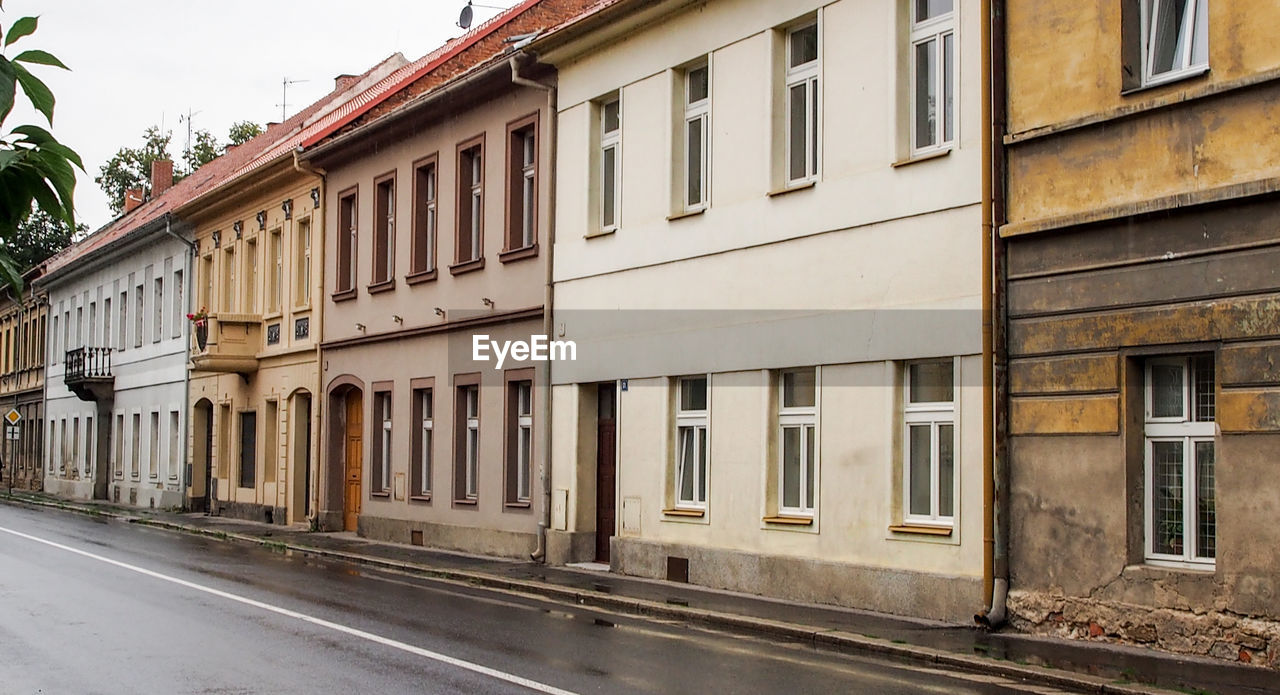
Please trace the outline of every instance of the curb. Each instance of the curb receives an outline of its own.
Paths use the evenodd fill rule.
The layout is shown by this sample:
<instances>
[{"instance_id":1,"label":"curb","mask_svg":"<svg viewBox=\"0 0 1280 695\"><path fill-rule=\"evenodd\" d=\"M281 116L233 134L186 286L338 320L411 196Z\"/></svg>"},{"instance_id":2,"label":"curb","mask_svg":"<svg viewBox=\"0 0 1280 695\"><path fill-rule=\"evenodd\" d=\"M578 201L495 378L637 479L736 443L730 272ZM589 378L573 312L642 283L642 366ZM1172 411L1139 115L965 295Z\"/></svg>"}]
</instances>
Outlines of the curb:
<instances>
[{"instance_id":1,"label":"curb","mask_svg":"<svg viewBox=\"0 0 1280 695\"><path fill-rule=\"evenodd\" d=\"M442 568L289 542L278 541L235 532L222 531L49 500L0 494L0 499L29 506L50 508L93 516L105 517L143 526L338 559L372 567L395 570L436 579L607 610L638 617L676 620L757 637L779 638L825 650L848 654L869 653L927 664L1101 695L1152 695L1171 691L1142 685L1115 682L1098 677L902 643L835 630L720 612L500 576L474 571Z\"/></svg>"}]
</instances>

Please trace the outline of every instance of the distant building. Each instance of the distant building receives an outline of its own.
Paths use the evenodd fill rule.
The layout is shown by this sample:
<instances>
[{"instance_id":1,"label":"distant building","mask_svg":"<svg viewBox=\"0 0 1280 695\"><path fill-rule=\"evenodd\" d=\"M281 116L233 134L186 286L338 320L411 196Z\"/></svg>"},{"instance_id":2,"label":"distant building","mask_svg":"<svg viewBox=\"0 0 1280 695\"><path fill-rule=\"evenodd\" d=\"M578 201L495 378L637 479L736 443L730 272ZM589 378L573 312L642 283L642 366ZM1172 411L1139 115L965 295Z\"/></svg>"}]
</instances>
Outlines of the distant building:
<instances>
[{"instance_id":1,"label":"distant building","mask_svg":"<svg viewBox=\"0 0 1280 695\"><path fill-rule=\"evenodd\" d=\"M44 416L45 342L48 307L46 295L31 284L39 278L44 268L43 263L24 273L24 287L21 293L8 292L0 300L0 416L16 409L21 418L17 425L4 425L6 436L0 447L0 458L3 462L4 485L24 490L42 490L44 480Z\"/></svg>"}]
</instances>

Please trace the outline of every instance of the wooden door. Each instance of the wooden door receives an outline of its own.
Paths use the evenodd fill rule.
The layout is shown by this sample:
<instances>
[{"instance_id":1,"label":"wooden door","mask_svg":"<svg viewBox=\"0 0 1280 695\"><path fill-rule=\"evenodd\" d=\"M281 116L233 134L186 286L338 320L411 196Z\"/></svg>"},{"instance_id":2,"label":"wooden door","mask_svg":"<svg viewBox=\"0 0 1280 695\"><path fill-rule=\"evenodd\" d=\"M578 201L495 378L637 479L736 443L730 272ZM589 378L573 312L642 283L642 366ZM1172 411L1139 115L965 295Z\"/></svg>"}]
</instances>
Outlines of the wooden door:
<instances>
[{"instance_id":1,"label":"wooden door","mask_svg":"<svg viewBox=\"0 0 1280 695\"><path fill-rule=\"evenodd\" d=\"M345 489L343 527L345 531L357 531L357 523L361 508L362 446L362 392L353 389L348 395L346 401L345 478Z\"/></svg>"},{"instance_id":2,"label":"wooden door","mask_svg":"<svg viewBox=\"0 0 1280 695\"><path fill-rule=\"evenodd\" d=\"M595 560L599 562L610 562L610 540L616 529L616 454L615 385L611 383L598 385L597 454L596 546Z\"/></svg>"}]
</instances>

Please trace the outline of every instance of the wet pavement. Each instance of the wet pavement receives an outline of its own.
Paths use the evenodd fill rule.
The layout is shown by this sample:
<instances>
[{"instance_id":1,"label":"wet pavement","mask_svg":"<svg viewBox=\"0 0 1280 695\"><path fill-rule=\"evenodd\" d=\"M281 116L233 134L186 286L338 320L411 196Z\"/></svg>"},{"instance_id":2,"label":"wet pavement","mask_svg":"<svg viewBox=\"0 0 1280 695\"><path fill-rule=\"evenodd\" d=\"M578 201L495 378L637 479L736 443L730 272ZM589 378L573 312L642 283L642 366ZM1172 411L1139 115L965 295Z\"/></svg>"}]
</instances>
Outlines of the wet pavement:
<instances>
[{"instance_id":1,"label":"wet pavement","mask_svg":"<svg viewBox=\"0 0 1280 695\"><path fill-rule=\"evenodd\" d=\"M950 673L868 653L844 656L812 646L815 641L766 635L770 621L810 627L814 633L852 633L894 645L909 645L991 659L991 663L1033 664L1100 677L1100 683L1153 683L1186 691L1259 693L1280 691L1280 679L1272 672L1162 654L1150 650L1054 640L822 606L797 604L692 586L374 542L348 534L323 533L194 514L124 510L114 505L77 503L107 513L141 517L146 522L203 530L209 537L175 535L121 523L0 505L0 529L14 513L40 531L57 530L92 552L105 547L144 557L140 565L256 597L380 635L499 668L576 692L720 692L826 691L868 692L998 692L1021 691L1017 679ZM340 671L323 684L352 682L355 692L405 692L428 687L406 674L426 668L441 678L441 664L399 652L392 668L362 663L358 651L316 660L305 646L315 639L329 645L348 643L343 634L296 635L300 625L275 624L276 617L241 615L225 606L215 611L143 611L157 625L179 624L200 635L199 625L234 634L237 619L286 631L286 637L237 659L278 661L290 670L309 670L298 683L310 682L311 667ZM246 667L254 679L244 680L233 659L225 664L236 678L219 687L187 686L188 658L204 659L203 650L163 657L144 651L135 639L122 639L132 654L169 667L159 680L176 692L294 692L291 680L256 686L264 672ZM640 619L610 611L606 595L757 621L766 628L750 638L698 626L717 626L717 620ZM519 595L289 551L286 547L307 547L505 589L505 579ZM429 692L507 692L512 687L491 678L449 671L454 680L432 681ZM0 656L10 651L8 552L18 539L0 537ZM365 679L365 668L389 678L401 666L409 670L390 683ZM259 540L261 547L218 542L220 534ZM536 592L556 598L579 596L578 607L538 598ZM65 604L67 622L83 621L81 612ZM161 655L174 643L171 638L157 645ZM119 692L69 688L69 692ZM77 595L64 586L54 593ZM1034 692L1059 692L1040 685ZM224 641L213 652L228 650Z\"/></svg>"}]
</instances>

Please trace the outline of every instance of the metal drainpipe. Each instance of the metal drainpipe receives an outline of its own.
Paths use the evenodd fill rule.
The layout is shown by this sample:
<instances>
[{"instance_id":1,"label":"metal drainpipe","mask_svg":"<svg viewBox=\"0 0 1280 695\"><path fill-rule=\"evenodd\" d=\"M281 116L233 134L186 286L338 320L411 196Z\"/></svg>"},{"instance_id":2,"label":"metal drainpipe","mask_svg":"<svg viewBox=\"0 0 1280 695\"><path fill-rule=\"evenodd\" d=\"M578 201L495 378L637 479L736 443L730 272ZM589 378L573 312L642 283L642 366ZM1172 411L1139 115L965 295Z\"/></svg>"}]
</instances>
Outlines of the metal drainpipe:
<instances>
[{"instance_id":1,"label":"metal drainpipe","mask_svg":"<svg viewBox=\"0 0 1280 695\"><path fill-rule=\"evenodd\" d=\"M184 313L189 313L194 287L194 280L192 276L193 264L196 247L195 242L185 239L171 229L171 213L165 213L165 233L182 243L186 248L184 267L184 282L187 286L186 291L186 305ZM189 443L190 429L190 372L186 367L186 358L190 344L190 320L184 324L182 349L184 357L183 363L184 373L184 401L182 415L183 444ZM186 503L186 489L192 485L192 481L187 478L186 471L187 467L184 462L182 474L184 507ZM212 460L206 460L206 466L211 465ZM108 489L110 486L110 475L108 475ZM99 422L100 428L104 424ZM108 421L107 426L112 426Z\"/></svg>"},{"instance_id":2,"label":"metal drainpipe","mask_svg":"<svg viewBox=\"0 0 1280 695\"><path fill-rule=\"evenodd\" d=\"M293 166L296 171L319 179L319 202L313 210L311 221L311 245L313 254L318 252L321 272L312 274L321 281L320 291L316 292L315 281L309 291L312 295L311 312L315 322L315 331L312 338L315 348L317 371L317 380L311 403L311 443L312 455L310 465L320 460L320 447L323 404L326 400L323 393L324 369L321 350L321 339L323 335L323 273L325 266L325 246L323 234L319 235L321 244L316 244L317 230L324 230L323 217L317 225L316 209L323 213L326 196L327 171L300 160L301 147L293 151ZM321 468L317 464L312 478L315 494L309 489L306 494L311 498L311 514L308 518L311 529L317 529L320 510L319 492ZM312 267L316 266L313 258Z\"/></svg>"},{"instance_id":3,"label":"metal drainpipe","mask_svg":"<svg viewBox=\"0 0 1280 695\"><path fill-rule=\"evenodd\" d=\"M1004 87L1003 0L981 0L981 53L983 57L982 98L982 143L983 277L986 284L983 300L984 463L984 596L988 597L988 605L975 616L975 623L990 628L999 628L1007 619L1008 558L1007 460L1004 373L1004 324L1003 247L998 238L996 222L1003 217L1003 157Z\"/></svg>"},{"instance_id":4,"label":"metal drainpipe","mask_svg":"<svg viewBox=\"0 0 1280 695\"><path fill-rule=\"evenodd\" d=\"M513 84L545 91L547 95L547 104L549 143L547 150L552 153L548 160L548 196L548 230L545 250L545 276L543 322L543 333L550 338L554 335L553 308L553 247L555 238L556 192L556 161L555 150L557 146L558 124L557 111L558 107L556 87L520 76L520 58L528 55L518 50L510 58L511 77ZM542 401L543 422L543 433L541 450L543 465L540 481L542 488L542 511L538 529L537 547L531 555L532 560L546 562L546 536L551 520L551 452L552 420L551 375L553 362L549 360L545 367L545 382Z\"/></svg>"}]
</instances>

